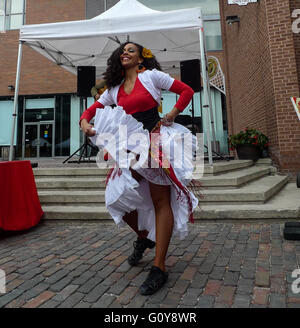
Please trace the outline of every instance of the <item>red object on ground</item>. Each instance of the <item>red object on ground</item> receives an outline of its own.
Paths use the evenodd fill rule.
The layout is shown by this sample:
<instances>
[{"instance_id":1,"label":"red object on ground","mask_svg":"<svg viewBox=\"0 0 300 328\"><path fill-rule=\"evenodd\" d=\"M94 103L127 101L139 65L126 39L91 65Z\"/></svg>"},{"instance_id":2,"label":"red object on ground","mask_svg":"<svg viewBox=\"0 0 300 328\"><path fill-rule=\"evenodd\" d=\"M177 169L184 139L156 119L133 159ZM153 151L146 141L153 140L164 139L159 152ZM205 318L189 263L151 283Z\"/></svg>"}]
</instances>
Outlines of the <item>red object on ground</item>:
<instances>
[{"instance_id":1,"label":"red object on ground","mask_svg":"<svg viewBox=\"0 0 300 328\"><path fill-rule=\"evenodd\" d=\"M41 218L44 213L41 207L37 192L35 181L30 161L12 161L8 162L0 162L0 229L11 231L26 230L38 224Z\"/></svg>"}]
</instances>

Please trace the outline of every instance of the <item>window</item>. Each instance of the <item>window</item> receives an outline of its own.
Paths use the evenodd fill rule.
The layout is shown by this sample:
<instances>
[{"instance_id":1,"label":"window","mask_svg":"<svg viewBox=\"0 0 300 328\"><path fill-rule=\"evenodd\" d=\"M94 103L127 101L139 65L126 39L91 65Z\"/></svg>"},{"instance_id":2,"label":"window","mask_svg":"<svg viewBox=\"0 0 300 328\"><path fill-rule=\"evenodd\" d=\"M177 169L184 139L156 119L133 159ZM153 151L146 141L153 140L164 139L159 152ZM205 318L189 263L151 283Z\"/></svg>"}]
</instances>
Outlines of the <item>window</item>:
<instances>
[{"instance_id":1,"label":"window","mask_svg":"<svg viewBox=\"0 0 300 328\"><path fill-rule=\"evenodd\" d=\"M0 0L0 30L13 30L18 29L24 24L25 16L25 0Z\"/></svg>"},{"instance_id":2,"label":"window","mask_svg":"<svg viewBox=\"0 0 300 328\"><path fill-rule=\"evenodd\" d=\"M221 32L220 15L219 0L150 0L140 0L138 1L150 8L161 11L165 11L172 10L188 8L201 7L204 18L204 24L207 50L209 51L222 50L222 39ZM119 0L86 0L86 18L92 18L102 13L116 4Z\"/></svg>"},{"instance_id":3,"label":"window","mask_svg":"<svg viewBox=\"0 0 300 328\"><path fill-rule=\"evenodd\" d=\"M163 11L173 10L180 9L197 7L201 7L202 9L203 15L218 15L220 11L219 10L219 0L164 0L138 0L146 6L153 9Z\"/></svg>"},{"instance_id":4,"label":"window","mask_svg":"<svg viewBox=\"0 0 300 328\"><path fill-rule=\"evenodd\" d=\"M222 41L221 32L220 15L219 0L156 0L138 0L142 3L150 8L157 10L164 11L180 9L188 8L201 7L204 18L204 27L206 39L206 47L208 51L222 50Z\"/></svg>"}]
</instances>

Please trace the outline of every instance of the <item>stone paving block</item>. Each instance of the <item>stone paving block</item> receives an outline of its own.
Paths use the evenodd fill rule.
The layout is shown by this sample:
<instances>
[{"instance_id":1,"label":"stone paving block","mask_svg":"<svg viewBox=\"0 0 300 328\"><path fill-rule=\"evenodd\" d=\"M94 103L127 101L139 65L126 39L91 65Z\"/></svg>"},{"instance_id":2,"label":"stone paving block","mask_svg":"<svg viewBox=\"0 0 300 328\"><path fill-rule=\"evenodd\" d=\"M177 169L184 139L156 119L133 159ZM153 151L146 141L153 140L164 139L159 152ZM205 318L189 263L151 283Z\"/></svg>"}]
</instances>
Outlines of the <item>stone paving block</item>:
<instances>
[{"instance_id":1,"label":"stone paving block","mask_svg":"<svg viewBox=\"0 0 300 328\"><path fill-rule=\"evenodd\" d=\"M40 294L40 295L28 302L24 304L23 308L36 308L38 307L50 299L55 295L53 292L49 291L44 291L44 292Z\"/></svg>"},{"instance_id":2,"label":"stone paving block","mask_svg":"<svg viewBox=\"0 0 300 328\"><path fill-rule=\"evenodd\" d=\"M285 295L283 295L271 293L270 296L270 303L269 307L272 308L286 308L286 304Z\"/></svg>"},{"instance_id":3,"label":"stone paving block","mask_svg":"<svg viewBox=\"0 0 300 328\"><path fill-rule=\"evenodd\" d=\"M284 277L271 277L270 280L270 289L271 293L281 294L285 294L286 292L286 283L284 279Z\"/></svg>"},{"instance_id":4,"label":"stone paving block","mask_svg":"<svg viewBox=\"0 0 300 328\"><path fill-rule=\"evenodd\" d=\"M84 297L86 295L78 292L74 292L76 293L71 294L65 301L58 306L58 308L71 308L75 307Z\"/></svg>"},{"instance_id":5,"label":"stone paving block","mask_svg":"<svg viewBox=\"0 0 300 328\"><path fill-rule=\"evenodd\" d=\"M58 292L62 290L63 288L71 283L73 277L67 276L54 283L48 284L50 285L49 289L54 292Z\"/></svg>"},{"instance_id":6,"label":"stone paving block","mask_svg":"<svg viewBox=\"0 0 300 328\"><path fill-rule=\"evenodd\" d=\"M210 261L204 261L200 266L198 270L199 272L203 274L207 274L211 273L215 264L214 262Z\"/></svg>"},{"instance_id":7,"label":"stone paving block","mask_svg":"<svg viewBox=\"0 0 300 328\"><path fill-rule=\"evenodd\" d=\"M74 278L78 278L81 277L85 275L91 275L88 272L89 267L90 269L90 265L86 264L82 264L79 266L74 270L69 273L69 277L70 276Z\"/></svg>"},{"instance_id":8,"label":"stone paving block","mask_svg":"<svg viewBox=\"0 0 300 328\"><path fill-rule=\"evenodd\" d=\"M73 285L71 284L67 286L59 292L53 297L53 300L60 302L64 301L65 300L78 289L79 286L77 285Z\"/></svg>"},{"instance_id":9,"label":"stone paving block","mask_svg":"<svg viewBox=\"0 0 300 328\"><path fill-rule=\"evenodd\" d=\"M121 278L120 280L115 283L111 288L110 286L109 293L111 294L120 295L129 284L131 282L124 278Z\"/></svg>"},{"instance_id":10,"label":"stone paving block","mask_svg":"<svg viewBox=\"0 0 300 328\"><path fill-rule=\"evenodd\" d=\"M149 297L146 301L145 306L144 306L145 308L148 302L152 304L152 305L156 304L157 305L161 304L166 297L170 289L166 288L167 286L163 288L162 288L154 294L150 296Z\"/></svg>"},{"instance_id":11,"label":"stone paving block","mask_svg":"<svg viewBox=\"0 0 300 328\"><path fill-rule=\"evenodd\" d=\"M192 307L196 305L198 302L198 295L193 294L186 292L188 293L184 294L183 299L182 297L180 305L184 305Z\"/></svg>"},{"instance_id":12,"label":"stone paving block","mask_svg":"<svg viewBox=\"0 0 300 328\"><path fill-rule=\"evenodd\" d=\"M282 256L271 256L271 264L274 265L281 265L282 267L283 263L283 259Z\"/></svg>"},{"instance_id":13,"label":"stone paving block","mask_svg":"<svg viewBox=\"0 0 300 328\"><path fill-rule=\"evenodd\" d=\"M131 268L131 264L130 266L127 260L125 260L120 266L115 269L116 272L122 272L124 273L130 270Z\"/></svg>"},{"instance_id":14,"label":"stone paving block","mask_svg":"<svg viewBox=\"0 0 300 328\"><path fill-rule=\"evenodd\" d=\"M253 298L253 302L251 303L259 305L267 306L269 302L269 298L270 290L265 288L263 288L255 287L254 289Z\"/></svg>"},{"instance_id":15,"label":"stone paving block","mask_svg":"<svg viewBox=\"0 0 300 328\"><path fill-rule=\"evenodd\" d=\"M196 306L198 308L213 308L214 302L216 297L208 295L204 295L199 297L198 302Z\"/></svg>"},{"instance_id":16,"label":"stone paving block","mask_svg":"<svg viewBox=\"0 0 300 328\"><path fill-rule=\"evenodd\" d=\"M9 303L20 296L20 295L24 293L24 290L16 289L15 289L10 292L3 295L1 296L0 294L0 308L5 306L5 305Z\"/></svg>"},{"instance_id":17,"label":"stone paving block","mask_svg":"<svg viewBox=\"0 0 300 328\"><path fill-rule=\"evenodd\" d=\"M99 261L95 264L90 267L90 270L93 271L99 272L100 271L104 268L109 264L109 261L108 261L101 260Z\"/></svg>"},{"instance_id":18,"label":"stone paving block","mask_svg":"<svg viewBox=\"0 0 300 328\"><path fill-rule=\"evenodd\" d=\"M79 294L85 295L84 300L85 301L90 303L94 303L98 301L98 300L109 288L108 286L104 286L100 284L93 288L87 295L81 293Z\"/></svg>"},{"instance_id":19,"label":"stone paving block","mask_svg":"<svg viewBox=\"0 0 300 328\"><path fill-rule=\"evenodd\" d=\"M248 308L250 307L251 297L249 295L241 294L236 294L234 298L234 302L233 303L232 308Z\"/></svg>"},{"instance_id":20,"label":"stone paving block","mask_svg":"<svg viewBox=\"0 0 300 328\"><path fill-rule=\"evenodd\" d=\"M178 307L179 304L181 299L181 294L177 293L172 291L173 292L168 292L167 296L166 297L163 301L161 305L159 306L162 308L170 308L170 307L174 308Z\"/></svg>"},{"instance_id":21,"label":"stone paving block","mask_svg":"<svg viewBox=\"0 0 300 328\"><path fill-rule=\"evenodd\" d=\"M128 305L127 309L128 308L142 308L145 304L148 298L143 295L142 295L138 292L131 301Z\"/></svg>"},{"instance_id":22,"label":"stone paving block","mask_svg":"<svg viewBox=\"0 0 300 328\"><path fill-rule=\"evenodd\" d=\"M206 283L205 289L203 295L207 295L216 296L219 294L222 284L222 282L218 280L208 280L207 285Z\"/></svg>"},{"instance_id":23,"label":"stone paving block","mask_svg":"<svg viewBox=\"0 0 300 328\"><path fill-rule=\"evenodd\" d=\"M222 257L222 256L218 258L215 264L216 266L220 266L223 267L227 266L230 260L230 258Z\"/></svg>"},{"instance_id":24,"label":"stone paving block","mask_svg":"<svg viewBox=\"0 0 300 328\"><path fill-rule=\"evenodd\" d=\"M183 273L186 268L188 265L188 263L184 261L179 260L176 264L172 269L172 272Z\"/></svg>"},{"instance_id":25,"label":"stone paving block","mask_svg":"<svg viewBox=\"0 0 300 328\"><path fill-rule=\"evenodd\" d=\"M124 278L130 281L135 279L136 276L143 271L143 268L138 266L133 266L126 274L125 272Z\"/></svg>"},{"instance_id":26,"label":"stone paving block","mask_svg":"<svg viewBox=\"0 0 300 328\"><path fill-rule=\"evenodd\" d=\"M127 305L135 296L138 292L138 288L134 286L129 286L123 291L117 299L120 304L125 305Z\"/></svg>"},{"instance_id":27,"label":"stone paving block","mask_svg":"<svg viewBox=\"0 0 300 328\"><path fill-rule=\"evenodd\" d=\"M225 267L217 266L215 266L213 270L209 275L209 279L212 280L222 280L224 276L225 272Z\"/></svg>"},{"instance_id":28,"label":"stone paving block","mask_svg":"<svg viewBox=\"0 0 300 328\"><path fill-rule=\"evenodd\" d=\"M197 268L189 266L188 266L183 273L180 278L181 279L190 281L193 280L194 277L197 271Z\"/></svg>"},{"instance_id":29,"label":"stone paving block","mask_svg":"<svg viewBox=\"0 0 300 328\"><path fill-rule=\"evenodd\" d=\"M255 274L256 270L255 267L253 267L243 266L241 270L241 276L246 279L253 279L255 278Z\"/></svg>"},{"instance_id":30,"label":"stone paving block","mask_svg":"<svg viewBox=\"0 0 300 328\"><path fill-rule=\"evenodd\" d=\"M184 294L186 290L190 284L190 282L185 280L179 279L178 279L175 284L173 288L171 289L175 292L180 294Z\"/></svg>"},{"instance_id":31,"label":"stone paving block","mask_svg":"<svg viewBox=\"0 0 300 328\"><path fill-rule=\"evenodd\" d=\"M166 283L166 286L169 288L173 288L175 284L181 275L182 274L178 273L170 271L169 274L168 279Z\"/></svg>"},{"instance_id":32,"label":"stone paving block","mask_svg":"<svg viewBox=\"0 0 300 328\"><path fill-rule=\"evenodd\" d=\"M130 284L130 285L138 287L140 287L145 280L147 279L149 272L145 271L140 272L135 278L131 280ZM129 280L130 282L130 279L128 279Z\"/></svg>"},{"instance_id":33,"label":"stone paving block","mask_svg":"<svg viewBox=\"0 0 300 328\"><path fill-rule=\"evenodd\" d=\"M41 276L36 276L36 277L29 280L27 280L22 284L18 287L19 289L24 290L28 290L39 284L41 282L45 280L45 278L44 277L40 275Z\"/></svg>"},{"instance_id":34,"label":"stone paving block","mask_svg":"<svg viewBox=\"0 0 300 328\"><path fill-rule=\"evenodd\" d=\"M204 288L207 282L209 276L207 275L209 274L204 274L196 273L194 277L194 279L191 283L191 288Z\"/></svg>"},{"instance_id":35,"label":"stone paving block","mask_svg":"<svg viewBox=\"0 0 300 328\"><path fill-rule=\"evenodd\" d=\"M269 271L257 271L256 274L256 286L261 287L269 287L270 285L270 275Z\"/></svg>"},{"instance_id":36,"label":"stone paving block","mask_svg":"<svg viewBox=\"0 0 300 328\"><path fill-rule=\"evenodd\" d=\"M221 286L221 288L219 294L216 299L216 303L220 303L218 304L223 305L230 307L232 306L235 292L236 291L236 287L230 286Z\"/></svg>"},{"instance_id":37,"label":"stone paving block","mask_svg":"<svg viewBox=\"0 0 300 328\"><path fill-rule=\"evenodd\" d=\"M62 269L54 273L49 277L45 279L45 283L46 282L50 284L55 284L55 283L63 278L69 274L69 271L64 269Z\"/></svg>"},{"instance_id":38,"label":"stone paving block","mask_svg":"<svg viewBox=\"0 0 300 328\"><path fill-rule=\"evenodd\" d=\"M95 308L107 308L116 300L116 296L107 294L105 292L96 303L90 304L90 307Z\"/></svg>"},{"instance_id":39,"label":"stone paving block","mask_svg":"<svg viewBox=\"0 0 300 328\"><path fill-rule=\"evenodd\" d=\"M253 293L254 283L254 279L246 279L240 276L240 278L237 285L237 293L240 294L245 294L249 295Z\"/></svg>"},{"instance_id":40,"label":"stone paving block","mask_svg":"<svg viewBox=\"0 0 300 328\"><path fill-rule=\"evenodd\" d=\"M204 259L204 258L199 257L195 256L189 263L190 266L193 266L198 267L203 263Z\"/></svg>"},{"instance_id":41,"label":"stone paving block","mask_svg":"<svg viewBox=\"0 0 300 328\"><path fill-rule=\"evenodd\" d=\"M43 282L40 283L32 288L28 290L25 290L23 294L22 293L21 298L25 300L26 301L30 300L36 297L42 293L43 292L49 289L49 285Z\"/></svg>"},{"instance_id":42,"label":"stone paving block","mask_svg":"<svg viewBox=\"0 0 300 328\"><path fill-rule=\"evenodd\" d=\"M85 283L85 282L89 280L96 275L96 272L92 271L86 271L80 275L75 277L74 275L70 274L69 276L73 278L73 279L72 283L76 285L81 285Z\"/></svg>"}]
</instances>

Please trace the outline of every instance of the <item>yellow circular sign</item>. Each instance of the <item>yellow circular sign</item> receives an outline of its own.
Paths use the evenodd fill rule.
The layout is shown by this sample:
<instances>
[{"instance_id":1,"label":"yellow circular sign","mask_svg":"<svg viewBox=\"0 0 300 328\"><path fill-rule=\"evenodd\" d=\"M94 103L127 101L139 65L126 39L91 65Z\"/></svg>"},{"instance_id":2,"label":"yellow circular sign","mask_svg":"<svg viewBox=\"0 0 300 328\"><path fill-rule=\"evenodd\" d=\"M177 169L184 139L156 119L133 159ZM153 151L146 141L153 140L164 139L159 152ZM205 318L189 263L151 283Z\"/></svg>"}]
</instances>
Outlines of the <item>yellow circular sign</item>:
<instances>
[{"instance_id":1,"label":"yellow circular sign","mask_svg":"<svg viewBox=\"0 0 300 328\"><path fill-rule=\"evenodd\" d=\"M211 80L216 74L217 74L219 69L218 67L218 63L216 59L211 57L209 58L208 59L208 75Z\"/></svg>"}]
</instances>

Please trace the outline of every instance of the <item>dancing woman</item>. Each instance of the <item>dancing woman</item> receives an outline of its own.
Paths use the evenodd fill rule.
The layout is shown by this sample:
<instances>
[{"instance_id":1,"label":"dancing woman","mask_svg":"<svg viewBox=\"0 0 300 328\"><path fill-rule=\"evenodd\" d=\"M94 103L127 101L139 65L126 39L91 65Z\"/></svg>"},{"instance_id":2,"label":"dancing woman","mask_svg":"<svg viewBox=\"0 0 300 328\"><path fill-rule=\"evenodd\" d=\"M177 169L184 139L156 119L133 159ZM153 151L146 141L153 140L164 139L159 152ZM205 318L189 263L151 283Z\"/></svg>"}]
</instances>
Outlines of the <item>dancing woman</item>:
<instances>
[{"instance_id":1,"label":"dancing woman","mask_svg":"<svg viewBox=\"0 0 300 328\"><path fill-rule=\"evenodd\" d=\"M106 191L110 188L110 192L106 192L106 204L109 211L118 225L125 222L137 233L138 237L134 244L134 250L128 261L130 265L136 265L141 259L146 248L152 248L156 246L154 263L147 278L140 288L141 294L146 295L152 294L162 287L167 280L168 276L165 265L165 261L172 234L178 233L183 238L187 233L187 223L198 202L195 196L185 188L184 181L176 176L176 170L164 171L161 167L152 169L126 170L121 169L121 173L112 175L108 182ZM180 125L173 123L177 115L184 110L189 103L194 93L190 87L162 72L160 65L150 50L132 42L126 42L114 51L108 60L108 66L104 76L108 88L95 103L84 112L80 120L80 125L84 133L92 138L97 133L89 122L100 110L105 111L107 107L115 104L122 107L122 111L131 115L137 122L141 122L146 130L158 133ZM175 107L161 119L157 109L161 101L161 89L170 91L180 95ZM122 199L122 209L116 205L117 201L113 204L107 198L118 189L121 183L118 179L126 179L125 190L120 191L119 199ZM114 123L113 117L108 121ZM108 113L112 113L111 109Z\"/></svg>"}]
</instances>

